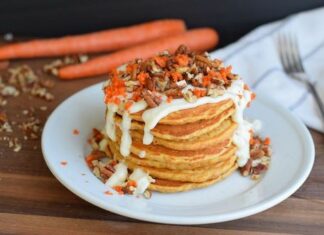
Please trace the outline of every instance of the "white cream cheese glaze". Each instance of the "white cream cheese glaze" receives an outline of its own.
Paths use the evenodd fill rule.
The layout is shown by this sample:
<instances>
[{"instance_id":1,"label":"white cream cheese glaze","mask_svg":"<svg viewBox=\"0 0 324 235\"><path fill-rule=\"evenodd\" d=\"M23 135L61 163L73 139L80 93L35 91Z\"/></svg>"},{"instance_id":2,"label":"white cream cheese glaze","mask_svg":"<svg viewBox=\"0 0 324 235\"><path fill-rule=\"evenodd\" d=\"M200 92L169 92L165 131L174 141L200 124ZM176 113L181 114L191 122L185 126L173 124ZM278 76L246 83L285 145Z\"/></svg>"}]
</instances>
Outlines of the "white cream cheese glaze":
<instances>
[{"instance_id":1,"label":"white cream cheese glaze","mask_svg":"<svg viewBox=\"0 0 324 235\"><path fill-rule=\"evenodd\" d=\"M121 127L122 135L121 137L120 152L124 157L128 156L130 154L130 150L132 142L131 134L130 133L131 123L131 119L129 114L126 110L123 114L122 118Z\"/></svg>"},{"instance_id":2,"label":"white cream cheese glaze","mask_svg":"<svg viewBox=\"0 0 324 235\"><path fill-rule=\"evenodd\" d=\"M114 167L115 171L111 177L105 182L106 185L112 187L119 185L122 185L125 181L127 179L128 173L127 165L125 163L121 162Z\"/></svg>"},{"instance_id":3,"label":"white cream cheese glaze","mask_svg":"<svg viewBox=\"0 0 324 235\"><path fill-rule=\"evenodd\" d=\"M116 113L118 109L118 107L116 104L110 103L107 106L106 123L105 127L107 136L112 140L115 141L116 139L115 127L116 129L115 120L114 118Z\"/></svg>"},{"instance_id":4,"label":"white cream cheese glaze","mask_svg":"<svg viewBox=\"0 0 324 235\"><path fill-rule=\"evenodd\" d=\"M234 102L236 110L232 117L233 121L237 123L238 127L234 134L233 141L238 148L237 152L238 162L238 166L244 166L249 157L249 144L251 125L243 119L243 111L251 100L251 96L252 92L244 88L244 82L241 80L234 80L230 86L226 89L224 94L216 97L212 97L208 96L202 97L191 103L182 98L183 99L175 99L168 103L165 98L159 106L145 110L147 106L146 102L142 100L133 104L128 112L135 113L144 110L142 117L144 121L144 132L143 143L147 145L151 144L154 140L151 130L157 125L160 120L170 114L170 113L186 109L194 108L198 106L210 103L217 103L225 100L230 99ZM122 135L125 139L121 145L121 152L123 156L127 156L129 154L131 145L131 138L129 132L130 119L128 115L123 116ZM114 142L115 140L114 120L107 120L106 125L107 134ZM117 110L116 105L112 105L108 104L108 110L107 119L113 118ZM185 91L192 88L191 84L182 89ZM107 133L110 131L114 133Z\"/></svg>"},{"instance_id":5,"label":"white cream cheese glaze","mask_svg":"<svg viewBox=\"0 0 324 235\"><path fill-rule=\"evenodd\" d=\"M156 181L146 173L146 172L139 168L136 168L129 177L130 180L134 180L136 183L136 188L134 192L135 195L143 194L150 184L151 183Z\"/></svg>"}]
</instances>

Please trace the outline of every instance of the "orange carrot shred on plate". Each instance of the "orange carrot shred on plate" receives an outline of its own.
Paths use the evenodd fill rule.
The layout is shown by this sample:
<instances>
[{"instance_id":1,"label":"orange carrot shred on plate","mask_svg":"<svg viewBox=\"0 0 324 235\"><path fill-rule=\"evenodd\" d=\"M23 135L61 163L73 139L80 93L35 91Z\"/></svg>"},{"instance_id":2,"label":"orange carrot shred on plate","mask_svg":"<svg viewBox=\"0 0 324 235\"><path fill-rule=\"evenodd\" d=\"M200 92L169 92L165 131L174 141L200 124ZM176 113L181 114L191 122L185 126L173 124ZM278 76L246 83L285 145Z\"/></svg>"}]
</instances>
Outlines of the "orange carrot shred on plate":
<instances>
[{"instance_id":1,"label":"orange carrot shred on plate","mask_svg":"<svg viewBox=\"0 0 324 235\"><path fill-rule=\"evenodd\" d=\"M94 76L106 74L113 69L136 58L146 59L151 57L162 51L168 50L170 53L174 53L180 44L184 44L193 51L204 51L215 47L218 42L218 34L214 29L208 28L201 28L197 29L193 29L181 34L165 37L125 49L106 55L92 59L82 64L67 66L59 69L59 77L63 79L74 79Z\"/></svg>"},{"instance_id":2,"label":"orange carrot shred on plate","mask_svg":"<svg viewBox=\"0 0 324 235\"><path fill-rule=\"evenodd\" d=\"M271 143L271 139L268 137L266 137L263 143L266 145L270 145Z\"/></svg>"},{"instance_id":3,"label":"orange carrot shred on plate","mask_svg":"<svg viewBox=\"0 0 324 235\"><path fill-rule=\"evenodd\" d=\"M137 185L136 181L132 180L131 180L127 182L127 186L130 186L137 187Z\"/></svg>"},{"instance_id":4,"label":"orange carrot shred on plate","mask_svg":"<svg viewBox=\"0 0 324 235\"><path fill-rule=\"evenodd\" d=\"M113 195L113 193L109 191L104 192L105 195Z\"/></svg>"},{"instance_id":5,"label":"orange carrot shred on plate","mask_svg":"<svg viewBox=\"0 0 324 235\"><path fill-rule=\"evenodd\" d=\"M66 55L86 53L92 53L112 51L124 48L163 37L185 32L186 28L183 20L175 19L165 19L163 20L157 20L127 27L106 30L80 35L72 36L68 36L60 38L34 40L27 42L23 42L7 45L0 47L0 60L20 58L26 58L45 57Z\"/></svg>"},{"instance_id":6,"label":"orange carrot shred on plate","mask_svg":"<svg viewBox=\"0 0 324 235\"><path fill-rule=\"evenodd\" d=\"M167 99L167 103L171 103L173 99L173 97L172 96L168 96Z\"/></svg>"},{"instance_id":7,"label":"orange carrot shred on plate","mask_svg":"<svg viewBox=\"0 0 324 235\"><path fill-rule=\"evenodd\" d=\"M67 161L64 160L59 163L63 166L66 166L67 165Z\"/></svg>"},{"instance_id":8,"label":"orange carrot shred on plate","mask_svg":"<svg viewBox=\"0 0 324 235\"><path fill-rule=\"evenodd\" d=\"M90 153L90 154L86 156L85 160L89 167L92 167L92 162L93 160L97 160L101 159L105 157L105 154L103 152L99 151L96 151L96 150Z\"/></svg>"},{"instance_id":9,"label":"orange carrot shred on plate","mask_svg":"<svg viewBox=\"0 0 324 235\"><path fill-rule=\"evenodd\" d=\"M121 195L124 194L123 189L122 191L122 186L116 185L118 186L114 186L113 188L117 193Z\"/></svg>"}]
</instances>

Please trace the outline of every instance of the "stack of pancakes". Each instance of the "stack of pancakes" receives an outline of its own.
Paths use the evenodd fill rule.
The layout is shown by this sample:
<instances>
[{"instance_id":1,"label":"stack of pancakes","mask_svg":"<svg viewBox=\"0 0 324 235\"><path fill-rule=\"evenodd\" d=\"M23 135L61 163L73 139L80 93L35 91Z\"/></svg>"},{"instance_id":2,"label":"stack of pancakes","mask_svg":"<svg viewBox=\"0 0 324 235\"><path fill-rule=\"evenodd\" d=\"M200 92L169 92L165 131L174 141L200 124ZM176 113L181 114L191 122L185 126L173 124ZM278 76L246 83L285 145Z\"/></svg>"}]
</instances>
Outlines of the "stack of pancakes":
<instances>
[{"instance_id":1,"label":"stack of pancakes","mask_svg":"<svg viewBox=\"0 0 324 235\"><path fill-rule=\"evenodd\" d=\"M198 188L205 187L223 179L237 169L236 156L236 147L232 142L232 138L237 126L238 125L230 119L235 110L235 106L231 98L217 103L203 105L190 109L181 110L170 114L159 121L159 122L151 132L154 136L154 140L152 144L148 145L143 144L144 124L142 117L142 112L132 114L131 133L132 140L131 153L128 157L123 157L120 152L120 146L121 134L120 125L122 118L119 114L115 116L116 130L116 134L117 138L115 142L107 138L109 148L114 158L120 161L125 161L129 169L141 168L154 178L155 182L150 184L149 189L161 192L178 192Z\"/></svg>"}]
</instances>

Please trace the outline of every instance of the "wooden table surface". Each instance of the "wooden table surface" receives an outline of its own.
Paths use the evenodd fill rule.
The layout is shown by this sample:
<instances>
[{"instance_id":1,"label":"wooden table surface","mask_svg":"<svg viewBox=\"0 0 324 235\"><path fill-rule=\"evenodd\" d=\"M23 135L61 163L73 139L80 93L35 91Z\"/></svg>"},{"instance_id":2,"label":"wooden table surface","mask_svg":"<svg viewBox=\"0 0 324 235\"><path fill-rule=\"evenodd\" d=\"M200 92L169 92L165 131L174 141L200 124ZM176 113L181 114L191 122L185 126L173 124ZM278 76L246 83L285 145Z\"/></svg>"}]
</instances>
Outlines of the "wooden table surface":
<instances>
[{"instance_id":1,"label":"wooden table surface","mask_svg":"<svg viewBox=\"0 0 324 235\"><path fill-rule=\"evenodd\" d=\"M312 130L312 134L316 148L316 157L315 164L310 176L300 189L290 197L278 205L266 211L249 217L234 221L222 223L196 226L175 226L150 223L139 221L114 214L94 206L78 197L68 190L56 180L47 167L41 153L40 140L30 140L24 141L22 150L16 153L9 149L6 142L0 142L0 234L117 234L125 234L129 235L140 234L219 234L262 234L284 233L293 234L323 234L324 228L324 135ZM48 106L48 110L36 113L43 123L56 106L72 94L81 89L105 79L101 77L76 81L64 82L56 80L56 85L52 90L56 98L51 103L39 99L29 98L25 95L10 99L7 105L1 109L6 111L11 120L20 121L25 117L20 112L29 107L39 107L44 105ZM18 64L26 63L36 69L40 69L47 60L34 60L11 63L12 68ZM14 131L21 139L23 135L18 131Z\"/></svg>"}]
</instances>

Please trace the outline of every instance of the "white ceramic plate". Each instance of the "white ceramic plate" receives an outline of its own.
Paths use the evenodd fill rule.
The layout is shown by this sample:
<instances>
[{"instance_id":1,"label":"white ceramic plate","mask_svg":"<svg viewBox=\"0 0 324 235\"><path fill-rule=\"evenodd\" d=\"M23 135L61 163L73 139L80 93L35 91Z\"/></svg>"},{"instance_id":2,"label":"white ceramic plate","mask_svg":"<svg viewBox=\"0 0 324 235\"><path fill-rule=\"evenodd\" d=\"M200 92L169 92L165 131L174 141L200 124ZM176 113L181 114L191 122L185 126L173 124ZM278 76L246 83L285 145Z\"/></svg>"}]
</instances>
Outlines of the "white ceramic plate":
<instances>
[{"instance_id":1,"label":"white ceramic plate","mask_svg":"<svg viewBox=\"0 0 324 235\"><path fill-rule=\"evenodd\" d=\"M120 196L116 195L110 196L103 194L106 190L105 185L92 174L85 163L84 157L90 151L87 141L93 127L102 128L104 124L104 108L101 84L97 84L81 91L72 96L65 101L51 114L44 128L42 139L42 148L44 157L48 166L57 179L66 187L81 198L99 207L118 214L142 220L162 223L177 224L197 224L212 223L232 220L248 216L265 210L279 203L288 197L298 189L306 179L312 168L314 160L314 147L312 139L308 131L302 123L295 118L287 111L268 99L259 95L245 116L262 120L263 128L261 133L272 138L273 154L270 168L262 180L256 182L242 176L237 172L221 182L207 188L187 192L172 194L162 194L154 192L151 199L137 198L133 196ZM73 129L79 129L80 135L73 135ZM62 165L60 161L67 161L66 166Z\"/></svg>"}]
</instances>

